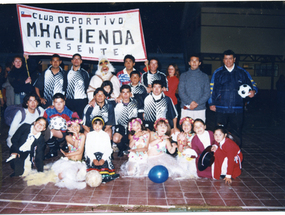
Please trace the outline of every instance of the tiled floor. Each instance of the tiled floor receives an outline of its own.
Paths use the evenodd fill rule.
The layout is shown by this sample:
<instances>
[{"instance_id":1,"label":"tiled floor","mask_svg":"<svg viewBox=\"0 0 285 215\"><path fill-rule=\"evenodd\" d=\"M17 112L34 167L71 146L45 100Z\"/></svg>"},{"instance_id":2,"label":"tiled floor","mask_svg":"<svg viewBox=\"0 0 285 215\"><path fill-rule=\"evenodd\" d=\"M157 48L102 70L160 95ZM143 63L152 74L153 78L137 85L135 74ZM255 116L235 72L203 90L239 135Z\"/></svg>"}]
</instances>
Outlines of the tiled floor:
<instances>
[{"instance_id":1,"label":"tiled floor","mask_svg":"<svg viewBox=\"0 0 285 215\"><path fill-rule=\"evenodd\" d=\"M1 147L2 155L0 199L0 213L4 214L21 213L73 213L96 212L175 212L200 211L285 211L285 151L285 111L264 114L265 109L247 113L244 131L244 141L242 151L244 155L243 167L241 176L232 182L231 186L226 185L221 181L207 179L187 180L168 180L161 184L154 183L147 178L141 179L121 178L95 188L88 187L82 190L70 190L56 187L51 182L45 186L34 186L28 187L22 178L9 178L12 171L9 165L4 162L9 155L5 142L7 127L2 124ZM127 158L118 158L115 153L114 163L117 170ZM212 119L210 114L207 119Z\"/></svg>"}]
</instances>

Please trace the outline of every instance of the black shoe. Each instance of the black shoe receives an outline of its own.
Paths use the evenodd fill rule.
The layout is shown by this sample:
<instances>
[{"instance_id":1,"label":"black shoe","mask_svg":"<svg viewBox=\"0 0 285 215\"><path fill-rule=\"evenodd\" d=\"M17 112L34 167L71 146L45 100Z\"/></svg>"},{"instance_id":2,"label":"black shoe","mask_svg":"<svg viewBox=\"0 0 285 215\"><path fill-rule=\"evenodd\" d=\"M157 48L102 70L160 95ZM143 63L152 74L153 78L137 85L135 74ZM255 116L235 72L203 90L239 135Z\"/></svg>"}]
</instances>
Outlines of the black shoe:
<instances>
[{"instance_id":1,"label":"black shoe","mask_svg":"<svg viewBox=\"0 0 285 215\"><path fill-rule=\"evenodd\" d=\"M119 151L117 156L119 157L123 157L124 155L123 151Z\"/></svg>"},{"instance_id":2,"label":"black shoe","mask_svg":"<svg viewBox=\"0 0 285 215\"><path fill-rule=\"evenodd\" d=\"M56 157L58 155L57 151L51 150L45 155L44 160L54 157Z\"/></svg>"},{"instance_id":3,"label":"black shoe","mask_svg":"<svg viewBox=\"0 0 285 215\"><path fill-rule=\"evenodd\" d=\"M124 156L125 155L128 155L130 153L128 152L130 151L127 150L123 151Z\"/></svg>"},{"instance_id":4,"label":"black shoe","mask_svg":"<svg viewBox=\"0 0 285 215\"><path fill-rule=\"evenodd\" d=\"M105 177L102 179L102 183L106 183L116 179L119 178L120 175L119 174L116 174L112 175Z\"/></svg>"}]
</instances>

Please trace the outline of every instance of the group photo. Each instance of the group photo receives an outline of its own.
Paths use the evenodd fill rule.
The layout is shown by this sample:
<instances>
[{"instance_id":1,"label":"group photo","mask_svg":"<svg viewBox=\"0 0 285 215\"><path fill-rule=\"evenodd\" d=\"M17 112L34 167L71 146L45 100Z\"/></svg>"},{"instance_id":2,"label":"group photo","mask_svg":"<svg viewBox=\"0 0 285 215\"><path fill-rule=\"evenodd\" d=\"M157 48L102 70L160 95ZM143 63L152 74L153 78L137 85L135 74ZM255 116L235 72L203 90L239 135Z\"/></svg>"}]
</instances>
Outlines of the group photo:
<instances>
[{"instance_id":1,"label":"group photo","mask_svg":"<svg viewBox=\"0 0 285 215\"><path fill-rule=\"evenodd\" d=\"M256 23L242 29L237 22L226 29L221 20L235 20L234 4L240 9L240 15L250 23L264 18L258 12L258 8L271 7L271 4L236 4L222 3L211 7L211 3L151 3L148 8L142 3L130 3L128 7L118 3L112 6L109 2L102 4L110 7L109 11L97 5L97 12L82 12L95 3L87 4L82 11L62 8L65 4L48 8L32 5L14 4L12 8L16 14L21 50L7 55L0 55L1 151L2 164L0 194L0 213L41 213L128 212L130 207L135 212L169 212L177 210L217 212L236 211L240 212L261 211L281 211L285 210L284 155L285 85L285 64L281 54L283 45L279 47L272 45L276 50L273 54L269 48L255 49L251 44L258 43L267 38L265 28ZM150 27L153 23L146 21L147 13L159 5L167 11L181 11L180 20L181 40L172 41L166 38L157 38L157 45L152 46L156 41L150 39L154 32ZM274 23L274 16L285 16L284 7L277 3L273 9L264 10L271 16L267 23ZM201 11L199 22L193 13L198 7ZM209 26L216 29L211 38L205 39L210 31ZM223 34L231 35L222 42L217 42ZM279 31L272 26L275 36L278 41ZM244 16L245 10L251 10L254 15ZM237 37L246 42L234 45ZM222 17L213 22L216 13ZM264 37L252 40L258 33ZM169 53L163 51L169 43ZM183 43L178 52L177 43ZM218 14L213 8L220 8Z\"/></svg>"}]
</instances>

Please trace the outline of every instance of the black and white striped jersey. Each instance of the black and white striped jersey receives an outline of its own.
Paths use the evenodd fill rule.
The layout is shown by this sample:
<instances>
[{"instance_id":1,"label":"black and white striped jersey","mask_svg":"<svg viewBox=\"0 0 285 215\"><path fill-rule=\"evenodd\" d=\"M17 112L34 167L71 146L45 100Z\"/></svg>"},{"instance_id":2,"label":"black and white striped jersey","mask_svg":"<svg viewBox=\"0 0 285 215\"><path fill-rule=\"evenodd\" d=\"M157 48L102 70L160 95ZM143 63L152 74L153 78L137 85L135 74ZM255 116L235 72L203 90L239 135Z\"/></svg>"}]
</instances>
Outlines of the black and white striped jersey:
<instances>
[{"instance_id":1,"label":"black and white striped jersey","mask_svg":"<svg viewBox=\"0 0 285 215\"><path fill-rule=\"evenodd\" d=\"M83 76L82 73L86 73L85 77L89 77L88 72L81 68L77 71L74 71L72 67L67 76L67 83L66 98L69 99L83 99L87 98L87 95L85 85L86 87L85 81L86 81ZM88 79L87 81L89 81Z\"/></svg>"},{"instance_id":2,"label":"black and white striped jersey","mask_svg":"<svg viewBox=\"0 0 285 215\"><path fill-rule=\"evenodd\" d=\"M145 98L144 103L144 118L146 121L150 121L154 123L157 119L162 118L167 118L169 122L171 127L173 127L173 122L172 122L174 118L178 117L178 114L172 101L172 100L163 93L162 92L160 97L159 95L159 99L155 100L154 96L153 98L153 93L151 93Z\"/></svg>"},{"instance_id":3,"label":"black and white striped jersey","mask_svg":"<svg viewBox=\"0 0 285 215\"><path fill-rule=\"evenodd\" d=\"M116 123L117 125L121 125L127 128L129 120L134 117L138 117L138 112L137 103L135 100L131 99L130 98L130 102L127 104L122 103L124 102L117 103L115 109L115 115Z\"/></svg>"},{"instance_id":4,"label":"black and white striped jersey","mask_svg":"<svg viewBox=\"0 0 285 215\"><path fill-rule=\"evenodd\" d=\"M114 108L113 104L105 100L105 103L102 108L96 103L95 102L95 107L89 105L89 104L85 107L84 112L83 121L86 126L90 127L92 126L91 123L92 119L96 116L101 116L104 120L106 125L115 125L115 119Z\"/></svg>"},{"instance_id":5,"label":"black and white striped jersey","mask_svg":"<svg viewBox=\"0 0 285 215\"><path fill-rule=\"evenodd\" d=\"M162 72L158 71L154 74L152 74L152 73L148 71L148 72L142 74L141 80L142 84L146 87L148 87L148 85L152 85L153 81L158 80L160 80L162 83L162 87L164 87L168 89L168 83L166 75Z\"/></svg>"},{"instance_id":6,"label":"black and white striped jersey","mask_svg":"<svg viewBox=\"0 0 285 215\"><path fill-rule=\"evenodd\" d=\"M131 86L131 90L133 97L137 102L138 104L138 108L139 112L143 112L144 106L144 100L148 94L145 87L140 83L136 86L132 86L131 82L129 85Z\"/></svg>"}]
</instances>

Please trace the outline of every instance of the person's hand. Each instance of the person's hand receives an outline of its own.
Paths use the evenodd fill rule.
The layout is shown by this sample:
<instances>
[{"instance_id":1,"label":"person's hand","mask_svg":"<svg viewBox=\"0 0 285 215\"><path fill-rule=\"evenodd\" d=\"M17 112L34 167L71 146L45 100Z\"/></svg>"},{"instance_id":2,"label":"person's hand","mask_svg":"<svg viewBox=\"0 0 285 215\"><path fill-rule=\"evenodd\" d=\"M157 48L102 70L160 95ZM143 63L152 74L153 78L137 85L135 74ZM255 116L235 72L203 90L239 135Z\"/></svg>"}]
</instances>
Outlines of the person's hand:
<instances>
[{"instance_id":1,"label":"person's hand","mask_svg":"<svg viewBox=\"0 0 285 215\"><path fill-rule=\"evenodd\" d=\"M149 61L147 59L144 63L145 66L147 67L149 63Z\"/></svg>"},{"instance_id":2,"label":"person's hand","mask_svg":"<svg viewBox=\"0 0 285 215\"><path fill-rule=\"evenodd\" d=\"M95 107L95 98L93 96L93 98L89 103L90 106Z\"/></svg>"},{"instance_id":3,"label":"person's hand","mask_svg":"<svg viewBox=\"0 0 285 215\"><path fill-rule=\"evenodd\" d=\"M98 162L101 167L103 165L105 161L102 159Z\"/></svg>"},{"instance_id":4,"label":"person's hand","mask_svg":"<svg viewBox=\"0 0 285 215\"><path fill-rule=\"evenodd\" d=\"M193 100L190 104L190 110L195 110L193 109L197 108L198 105L199 104L194 101Z\"/></svg>"},{"instance_id":5,"label":"person's hand","mask_svg":"<svg viewBox=\"0 0 285 215\"><path fill-rule=\"evenodd\" d=\"M215 105L211 105L210 108L210 110L216 112L216 106Z\"/></svg>"},{"instance_id":6,"label":"person's hand","mask_svg":"<svg viewBox=\"0 0 285 215\"><path fill-rule=\"evenodd\" d=\"M211 148L211 151L214 152L216 151L218 147L215 145L214 144Z\"/></svg>"},{"instance_id":7,"label":"person's hand","mask_svg":"<svg viewBox=\"0 0 285 215\"><path fill-rule=\"evenodd\" d=\"M61 153L66 157L66 152L65 152L61 149L60 148Z\"/></svg>"},{"instance_id":8,"label":"person's hand","mask_svg":"<svg viewBox=\"0 0 285 215\"><path fill-rule=\"evenodd\" d=\"M226 178L222 179L225 181L225 184L231 185L232 181L231 178L224 177Z\"/></svg>"},{"instance_id":9,"label":"person's hand","mask_svg":"<svg viewBox=\"0 0 285 215\"><path fill-rule=\"evenodd\" d=\"M41 103L45 105L46 103L46 99L42 98L40 98Z\"/></svg>"},{"instance_id":10,"label":"person's hand","mask_svg":"<svg viewBox=\"0 0 285 215\"><path fill-rule=\"evenodd\" d=\"M99 166L99 161L96 159L94 159L93 162L95 166Z\"/></svg>"},{"instance_id":11,"label":"person's hand","mask_svg":"<svg viewBox=\"0 0 285 215\"><path fill-rule=\"evenodd\" d=\"M32 81L31 77L29 77L25 80L25 84L29 83L33 82Z\"/></svg>"},{"instance_id":12,"label":"person's hand","mask_svg":"<svg viewBox=\"0 0 285 215\"><path fill-rule=\"evenodd\" d=\"M150 84L146 89L148 94L149 93L152 91L152 88Z\"/></svg>"},{"instance_id":13,"label":"person's hand","mask_svg":"<svg viewBox=\"0 0 285 215\"><path fill-rule=\"evenodd\" d=\"M23 54L24 58L28 60L29 59L29 55L25 54L24 55Z\"/></svg>"},{"instance_id":14,"label":"person's hand","mask_svg":"<svg viewBox=\"0 0 285 215\"><path fill-rule=\"evenodd\" d=\"M163 92L167 91L167 89L168 88L164 87L162 89Z\"/></svg>"},{"instance_id":15,"label":"person's hand","mask_svg":"<svg viewBox=\"0 0 285 215\"><path fill-rule=\"evenodd\" d=\"M11 155L9 156L20 157L20 154L16 153L11 153Z\"/></svg>"},{"instance_id":16,"label":"person's hand","mask_svg":"<svg viewBox=\"0 0 285 215\"><path fill-rule=\"evenodd\" d=\"M250 92L249 90L249 93L248 97L253 98L255 95L256 91L255 90L251 90Z\"/></svg>"},{"instance_id":17,"label":"person's hand","mask_svg":"<svg viewBox=\"0 0 285 215\"><path fill-rule=\"evenodd\" d=\"M116 103L121 103L122 101L122 100L121 96L118 96L115 100Z\"/></svg>"}]
</instances>

